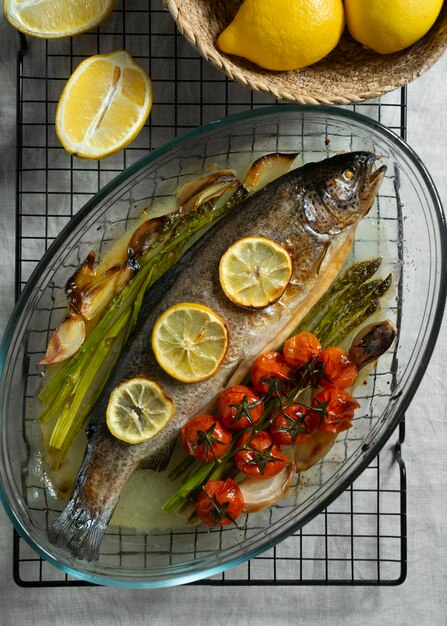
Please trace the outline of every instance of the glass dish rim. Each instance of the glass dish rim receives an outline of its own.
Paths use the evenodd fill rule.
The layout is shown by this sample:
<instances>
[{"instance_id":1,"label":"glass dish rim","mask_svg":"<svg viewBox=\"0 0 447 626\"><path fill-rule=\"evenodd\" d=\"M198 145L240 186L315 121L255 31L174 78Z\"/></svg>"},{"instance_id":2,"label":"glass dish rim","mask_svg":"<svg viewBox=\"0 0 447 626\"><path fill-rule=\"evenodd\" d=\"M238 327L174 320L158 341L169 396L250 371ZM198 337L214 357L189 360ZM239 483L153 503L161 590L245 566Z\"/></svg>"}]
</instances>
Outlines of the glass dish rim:
<instances>
[{"instance_id":1,"label":"glass dish rim","mask_svg":"<svg viewBox=\"0 0 447 626\"><path fill-rule=\"evenodd\" d=\"M214 130L224 128L240 121L285 112L307 113L314 112L354 120L383 135L398 147L414 165L426 186L433 204L440 240L440 250L441 270L447 271L447 239L446 220L439 194L427 169L419 157L405 141L378 121L357 112L332 106L314 105L281 104L238 113L198 127L172 140L153 150L120 173L93 196L70 220L47 250L32 273L17 301L6 328L0 348L0 379L1 381L7 353L18 321L39 278L42 265L47 265L66 238L77 226L107 195L140 170L158 158L179 145ZM189 583L215 575L244 562L275 545L310 521L318 513L310 511L303 519L277 534L274 539L224 563L162 580L119 580L85 572L60 563L32 539L11 507L3 490L3 481L0 476L0 499L14 527L30 546L43 558L69 575L95 584L129 588L160 588ZM409 385L407 392L395 405L394 418L376 441L364 454L361 462L339 484L332 494L324 496L322 502L324 508L337 498L362 472L380 451L404 415L421 381L434 349L442 321L447 295L447 285L441 281L435 303L432 326L418 366ZM2 426L2 417L0 413L0 433Z\"/></svg>"}]
</instances>

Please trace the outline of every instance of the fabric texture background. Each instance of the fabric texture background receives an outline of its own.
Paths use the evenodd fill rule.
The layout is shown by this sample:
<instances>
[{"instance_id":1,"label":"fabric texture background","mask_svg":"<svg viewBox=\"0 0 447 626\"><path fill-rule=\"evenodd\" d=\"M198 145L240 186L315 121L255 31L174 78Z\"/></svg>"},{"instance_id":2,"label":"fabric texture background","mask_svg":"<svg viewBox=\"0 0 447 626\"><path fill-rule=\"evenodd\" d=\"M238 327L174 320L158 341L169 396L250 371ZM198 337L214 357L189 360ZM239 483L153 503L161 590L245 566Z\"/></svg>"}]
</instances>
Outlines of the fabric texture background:
<instances>
[{"instance_id":1,"label":"fabric texture background","mask_svg":"<svg viewBox=\"0 0 447 626\"><path fill-rule=\"evenodd\" d=\"M447 329L445 319L437 347L418 391L407 413L407 433L403 451L408 477L408 577L400 587L344 587L336 588L314 587L255 587L231 588L185 587L137 591L109 588L21 589L12 580L12 527L2 507L0 511L0 625L75 625L198 624L269 624L368 625L442 625L447 623L447 525L447 456L445 452L447 439ZM14 162L15 130L15 71L17 36L1 16L0 21L0 241L0 337L3 332L14 303L14 222L15 178ZM444 204L447 199L446 157L447 121L444 84L447 73L447 57L443 58L435 67L409 87L408 141L424 161L434 180Z\"/></svg>"}]
</instances>

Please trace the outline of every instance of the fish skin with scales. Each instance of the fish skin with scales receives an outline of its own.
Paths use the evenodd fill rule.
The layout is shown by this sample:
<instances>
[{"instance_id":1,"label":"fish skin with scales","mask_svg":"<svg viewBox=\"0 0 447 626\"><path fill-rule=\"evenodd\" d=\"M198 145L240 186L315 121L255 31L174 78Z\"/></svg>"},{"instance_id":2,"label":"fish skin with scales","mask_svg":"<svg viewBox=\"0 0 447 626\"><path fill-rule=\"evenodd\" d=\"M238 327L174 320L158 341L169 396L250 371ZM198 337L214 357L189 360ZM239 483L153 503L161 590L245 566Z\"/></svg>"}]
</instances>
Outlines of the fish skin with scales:
<instances>
[{"instance_id":1,"label":"fish skin with scales","mask_svg":"<svg viewBox=\"0 0 447 626\"><path fill-rule=\"evenodd\" d=\"M193 416L211 411L219 394L228 384L237 384L260 353L273 349L282 342L332 283L349 256L358 222L371 208L386 170L384 164L376 169L377 156L366 151L338 155L294 169L246 199L201 237L167 273L146 294L136 327L120 357L98 401L92 410L87 428L88 442L84 458L65 508L50 526L48 533L51 543L67 551L76 559L97 560L102 539L123 488L131 474L142 464L153 469L162 469L180 428ZM169 376L158 364L151 347L151 333L156 320L168 308L180 302L193 302L207 306L224 319L229 331L229 348L220 368L210 379L195 383L182 383ZM218 267L223 254L236 240L250 236L262 236L273 240L287 249L292 259L292 278L282 297L264 309L248 310L236 306L224 295L219 282ZM135 377L145 377L157 382L174 404L174 417L160 432L144 443L130 445L113 437L106 426L106 410L111 391L120 383Z\"/></svg>"}]
</instances>

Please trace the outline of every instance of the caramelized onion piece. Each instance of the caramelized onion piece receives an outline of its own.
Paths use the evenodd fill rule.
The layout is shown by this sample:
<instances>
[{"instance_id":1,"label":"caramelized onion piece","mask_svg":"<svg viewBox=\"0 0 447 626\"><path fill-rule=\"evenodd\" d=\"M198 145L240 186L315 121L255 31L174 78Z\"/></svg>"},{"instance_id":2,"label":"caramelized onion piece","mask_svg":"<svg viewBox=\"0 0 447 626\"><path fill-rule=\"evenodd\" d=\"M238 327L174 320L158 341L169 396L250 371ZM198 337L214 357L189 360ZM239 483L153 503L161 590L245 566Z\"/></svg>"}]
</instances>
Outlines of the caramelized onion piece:
<instances>
[{"instance_id":1,"label":"caramelized onion piece","mask_svg":"<svg viewBox=\"0 0 447 626\"><path fill-rule=\"evenodd\" d=\"M209 201L213 200L215 201L225 194L224 193L230 189L233 189L240 186L239 180L237 183L221 183L214 185L200 193L183 206L182 207L183 214L189 213L198 209L203 204Z\"/></svg>"},{"instance_id":2,"label":"caramelized onion piece","mask_svg":"<svg viewBox=\"0 0 447 626\"><path fill-rule=\"evenodd\" d=\"M67 281L65 287L65 292L66 298L71 308L80 313L82 302L82 295L83 291L87 286L92 284L96 274L94 268L95 254L92 250L85 260Z\"/></svg>"},{"instance_id":3,"label":"caramelized onion piece","mask_svg":"<svg viewBox=\"0 0 447 626\"><path fill-rule=\"evenodd\" d=\"M95 253L91 251L84 262L67 281L65 289L66 298L71 309L80 315L86 320L90 320L97 316L105 309L112 299L130 280L138 269L138 264L131 259L123 264L112 267L102 272L94 268Z\"/></svg>"},{"instance_id":4,"label":"caramelized onion piece","mask_svg":"<svg viewBox=\"0 0 447 626\"><path fill-rule=\"evenodd\" d=\"M244 504L243 513L250 513L264 509L272 505L283 497L291 485L292 478L295 472L295 466L292 464L287 464L278 474L269 478L261 480L257 478L247 477L238 484L243 496Z\"/></svg>"},{"instance_id":5,"label":"caramelized onion piece","mask_svg":"<svg viewBox=\"0 0 447 626\"><path fill-rule=\"evenodd\" d=\"M353 340L349 352L349 357L357 367L359 369L376 360L388 350L394 341L397 334L397 330L389 320L379 322L371 323L359 331Z\"/></svg>"},{"instance_id":6,"label":"caramelized onion piece","mask_svg":"<svg viewBox=\"0 0 447 626\"><path fill-rule=\"evenodd\" d=\"M65 294L68 302L72 308L79 312L79 294L81 294L83 289L93 281L95 277L94 262L96 257L95 252L91 251L84 262L80 265L74 273L67 281L65 288Z\"/></svg>"},{"instance_id":7,"label":"caramelized onion piece","mask_svg":"<svg viewBox=\"0 0 447 626\"><path fill-rule=\"evenodd\" d=\"M243 186L251 193L254 193L275 179L285 174L289 171L293 161L297 158L298 154L273 153L261 157L254 162L247 173L243 182Z\"/></svg>"},{"instance_id":8,"label":"caramelized onion piece","mask_svg":"<svg viewBox=\"0 0 447 626\"><path fill-rule=\"evenodd\" d=\"M166 222L170 217L166 215L160 217L148 219L135 230L130 239L128 245L128 259L135 259L143 255L157 237Z\"/></svg>"},{"instance_id":9,"label":"caramelized onion piece","mask_svg":"<svg viewBox=\"0 0 447 626\"><path fill-rule=\"evenodd\" d=\"M85 322L81 315L71 311L58 326L51 337L44 358L37 364L42 365L48 365L60 362L72 356L77 351L84 341L85 337Z\"/></svg>"},{"instance_id":10,"label":"caramelized onion piece","mask_svg":"<svg viewBox=\"0 0 447 626\"><path fill-rule=\"evenodd\" d=\"M208 175L204 177L186 184L179 189L176 196L176 207L181 209L183 213L189 212L196 209L202 204L210 200L216 199L223 195L228 189L238 187L242 184L236 177L233 171L229 170L221 170Z\"/></svg>"},{"instance_id":11,"label":"caramelized onion piece","mask_svg":"<svg viewBox=\"0 0 447 626\"><path fill-rule=\"evenodd\" d=\"M321 458L327 454L334 444L338 434L316 431L307 440L295 446L295 463L297 472L302 472L307 470L318 462Z\"/></svg>"},{"instance_id":12,"label":"caramelized onion piece","mask_svg":"<svg viewBox=\"0 0 447 626\"><path fill-rule=\"evenodd\" d=\"M109 269L101 276L97 278L77 293L76 309L86 320L90 320L101 314L111 301L115 295L129 282L137 270L137 265L130 263L126 263L120 266L116 266Z\"/></svg>"}]
</instances>

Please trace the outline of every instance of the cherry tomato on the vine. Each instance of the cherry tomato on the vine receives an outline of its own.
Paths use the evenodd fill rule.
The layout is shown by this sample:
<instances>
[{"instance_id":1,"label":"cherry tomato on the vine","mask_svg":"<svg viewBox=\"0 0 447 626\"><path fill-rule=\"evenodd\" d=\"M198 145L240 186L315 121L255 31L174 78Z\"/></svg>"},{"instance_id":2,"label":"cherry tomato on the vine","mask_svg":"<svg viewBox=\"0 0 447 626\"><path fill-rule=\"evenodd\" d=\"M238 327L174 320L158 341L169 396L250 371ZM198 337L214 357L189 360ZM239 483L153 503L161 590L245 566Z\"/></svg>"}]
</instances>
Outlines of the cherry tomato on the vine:
<instances>
[{"instance_id":1,"label":"cherry tomato on the vine","mask_svg":"<svg viewBox=\"0 0 447 626\"><path fill-rule=\"evenodd\" d=\"M239 487L230 477L225 480L213 481L208 481L195 499L195 509L197 514L203 523L209 526L218 527L228 525L234 522L242 512L244 503L242 493Z\"/></svg>"},{"instance_id":2,"label":"cherry tomato on the vine","mask_svg":"<svg viewBox=\"0 0 447 626\"><path fill-rule=\"evenodd\" d=\"M181 430L181 439L184 449L193 457L201 461L208 462L219 458L227 451L232 440L232 435L219 422L216 417L208 415L204 415L195 417L184 425Z\"/></svg>"},{"instance_id":3,"label":"cherry tomato on the vine","mask_svg":"<svg viewBox=\"0 0 447 626\"><path fill-rule=\"evenodd\" d=\"M358 370L356 366L351 360L347 352L340 348L336 347L328 347L323 350L319 356L319 360L323 367L323 374L319 381L320 385L327 387L334 386L340 388L350 387L355 381L358 374Z\"/></svg>"},{"instance_id":4,"label":"cherry tomato on the vine","mask_svg":"<svg viewBox=\"0 0 447 626\"><path fill-rule=\"evenodd\" d=\"M268 352L258 357L254 363L251 370L251 377L252 383L255 389L262 394L266 394L270 392L277 396L277 392L283 390L287 393L293 386L293 370L285 361L283 355L277 352Z\"/></svg>"},{"instance_id":5,"label":"cherry tomato on the vine","mask_svg":"<svg viewBox=\"0 0 447 626\"><path fill-rule=\"evenodd\" d=\"M318 421L314 413L310 413L308 409L298 404L293 404L285 409L273 419L269 427L269 432L272 439L277 445L293 445L301 443L309 437L318 428Z\"/></svg>"},{"instance_id":6,"label":"cherry tomato on the vine","mask_svg":"<svg viewBox=\"0 0 447 626\"><path fill-rule=\"evenodd\" d=\"M283 352L284 358L288 365L295 368L301 366L318 357L322 349L322 347L317 337L313 334L309 332L302 332L285 341Z\"/></svg>"},{"instance_id":7,"label":"cherry tomato on the vine","mask_svg":"<svg viewBox=\"0 0 447 626\"><path fill-rule=\"evenodd\" d=\"M241 385L226 388L219 397L218 406L218 410L220 422L227 428L231 430L239 430L248 428L258 423L264 411L264 404L258 395L251 388Z\"/></svg>"},{"instance_id":8,"label":"cherry tomato on the vine","mask_svg":"<svg viewBox=\"0 0 447 626\"><path fill-rule=\"evenodd\" d=\"M360 404L350 393L343 389L333 387L320 392L312 399L312 407L319 409L315 413L318 417L320 430L329 433L339 433L351 427L352 423L351 421L354 416L355 409L359 408Z\"/></svg>"},{"instance_id":9,"label":"cherry tomato on the vine","mask_svg":"<svg viewBox=\"0 0 447 626\"><path fill-rule=\"evenodd\" d=\"M280 449L272 440L267 432L261 431L247 443L252 434L246 433L237 441L237 448L242 448L236 452L234 459L238 469L247 475L262 479L274 476L280 472L288 462L287 456L283 455Z\"/></svg>"}]
</instances>

